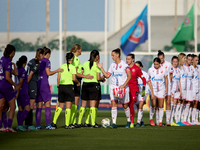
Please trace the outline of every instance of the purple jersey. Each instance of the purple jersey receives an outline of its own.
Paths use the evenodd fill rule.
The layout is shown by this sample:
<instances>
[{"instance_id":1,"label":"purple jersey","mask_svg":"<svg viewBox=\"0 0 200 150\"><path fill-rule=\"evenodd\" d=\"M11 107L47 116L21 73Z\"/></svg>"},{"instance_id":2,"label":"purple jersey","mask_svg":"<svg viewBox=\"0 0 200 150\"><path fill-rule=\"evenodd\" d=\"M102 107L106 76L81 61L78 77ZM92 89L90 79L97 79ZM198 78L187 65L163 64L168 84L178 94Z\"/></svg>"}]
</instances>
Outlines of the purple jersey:
<instances>
[{"instance_id":1,"label":"purple jersey","mask_svg":"<svg viewBox=\"0 0 200 150\"><path fill-rule=\"evenodd\" d=\"M23 83L21 89L19 93L19 95L28 95L28 80L27 73L23 67L22 67L18 69L18 81L19 83L20 79L23 79Z\"/></svg>"},{"instance_id":2,"label":"purple jersey","mask_svg":"<svg viewBox=\"0 0 200 150\"><path fill-rule=\"evenodd\" d=\"M10 72L10 78L12 78L12 63L9 57L3 57L5 56L1 57L0 62L0 88L7 88L13 86L6 80L5 76L5 72L8 71Z\"/></svg>"},{"instance_id":3,"label":"purple jersey","mask_svg":"<svg viewBox=\"0 0 200 150\"><path fill-rule=\"evenodd\" d=\"M40 62L40 68L39 79L38 83L39 87L42 85L49 84L48 79L48 77L46 71L47 68L51 68L51 64L49 60L50 59L43 58Z\"/></svg>"}]
</instances>

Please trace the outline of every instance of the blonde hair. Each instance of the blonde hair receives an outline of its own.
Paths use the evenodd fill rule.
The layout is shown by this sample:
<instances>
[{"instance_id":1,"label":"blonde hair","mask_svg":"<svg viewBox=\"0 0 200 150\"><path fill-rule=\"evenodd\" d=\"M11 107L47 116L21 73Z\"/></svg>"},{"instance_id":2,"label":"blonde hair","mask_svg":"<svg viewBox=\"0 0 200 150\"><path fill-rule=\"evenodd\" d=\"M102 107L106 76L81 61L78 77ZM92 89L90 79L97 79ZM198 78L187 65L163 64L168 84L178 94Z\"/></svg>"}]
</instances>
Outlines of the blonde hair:
<instances>
[{"instance_id":1,"label":"blonde hair","mask_svg":"<svg viewBox=\"0 0 200 150\"><path fill-rule=\"evenodd\" d=\"M183 65L182 62L182 58L186 56L186 54L185 53L181 53L178 55L179 67Z\"/></svg>"},{"instance_id":2,"label":"blonde hair","mask_svg":"<svg viewBox=\"0 0 200 150\"><path fill-rule=\"evenodd\" d=\"M79 44L75 44L71 49L71 51L69 52L76 53L77 50L81 49L81 46Z\"/></svg>"}]
</instances>

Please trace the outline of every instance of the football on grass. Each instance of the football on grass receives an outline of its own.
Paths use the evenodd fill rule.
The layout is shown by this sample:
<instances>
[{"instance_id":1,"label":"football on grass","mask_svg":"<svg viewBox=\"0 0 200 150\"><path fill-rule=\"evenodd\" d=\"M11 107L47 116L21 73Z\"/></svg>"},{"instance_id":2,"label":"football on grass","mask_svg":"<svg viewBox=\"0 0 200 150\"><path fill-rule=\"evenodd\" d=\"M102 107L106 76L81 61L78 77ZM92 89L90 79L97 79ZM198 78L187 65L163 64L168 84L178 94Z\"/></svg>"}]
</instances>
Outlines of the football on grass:
<instances>
[{"instance_id":1,"label":"football on grass","mask_svg":"<svg viewBox=\"0 0 200 150\"><path fill-rule=\"evenodd\" d=\"M102 118L101 124L103 128L108 128L109 127L111 122L110 121L108 118L104 118L103 120Z\"/></svg>"}]
</instances>

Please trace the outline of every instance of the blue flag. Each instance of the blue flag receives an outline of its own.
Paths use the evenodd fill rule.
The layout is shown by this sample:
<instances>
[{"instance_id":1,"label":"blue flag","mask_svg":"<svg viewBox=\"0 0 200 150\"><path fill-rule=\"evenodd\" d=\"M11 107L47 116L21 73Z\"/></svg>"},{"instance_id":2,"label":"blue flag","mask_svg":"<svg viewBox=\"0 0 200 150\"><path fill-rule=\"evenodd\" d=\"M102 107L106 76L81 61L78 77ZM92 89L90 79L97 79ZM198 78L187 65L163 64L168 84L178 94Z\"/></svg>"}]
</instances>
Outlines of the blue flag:
<instances>
[{"instance_id":1,"label":"blue flag","mask_svg":"<svg viewBox=\"0 0 200 150\"><path fill-rule=\"evenodd\" d=\"M142 12L139 16L134 24L121 38L121 46L120 46L125 55L127 55L134 51L136 47L140 44L144 43L148 38L148 32L147 15L147 4L146 6Z\"/></svg>"}]
</instances>

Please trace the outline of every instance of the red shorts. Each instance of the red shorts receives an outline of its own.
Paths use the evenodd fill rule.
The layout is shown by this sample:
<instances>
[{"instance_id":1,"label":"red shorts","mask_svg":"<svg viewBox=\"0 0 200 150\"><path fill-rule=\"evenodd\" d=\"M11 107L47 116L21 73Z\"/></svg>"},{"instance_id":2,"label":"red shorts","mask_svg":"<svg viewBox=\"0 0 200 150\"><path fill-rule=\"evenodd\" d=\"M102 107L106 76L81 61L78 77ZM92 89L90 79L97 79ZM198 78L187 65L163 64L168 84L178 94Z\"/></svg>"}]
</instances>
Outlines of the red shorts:
<instances>
[{"instance_id":1,"label":"red shorts","mask_svg":"<svg viewBox=\"0 0 200 150\"><path fill-rule=\"evenodd\" d=\"M139 91L140 90L132 89L130 87L130 101L135 101L136 103L138 95Z\"/></svg>"}]
</instances>

